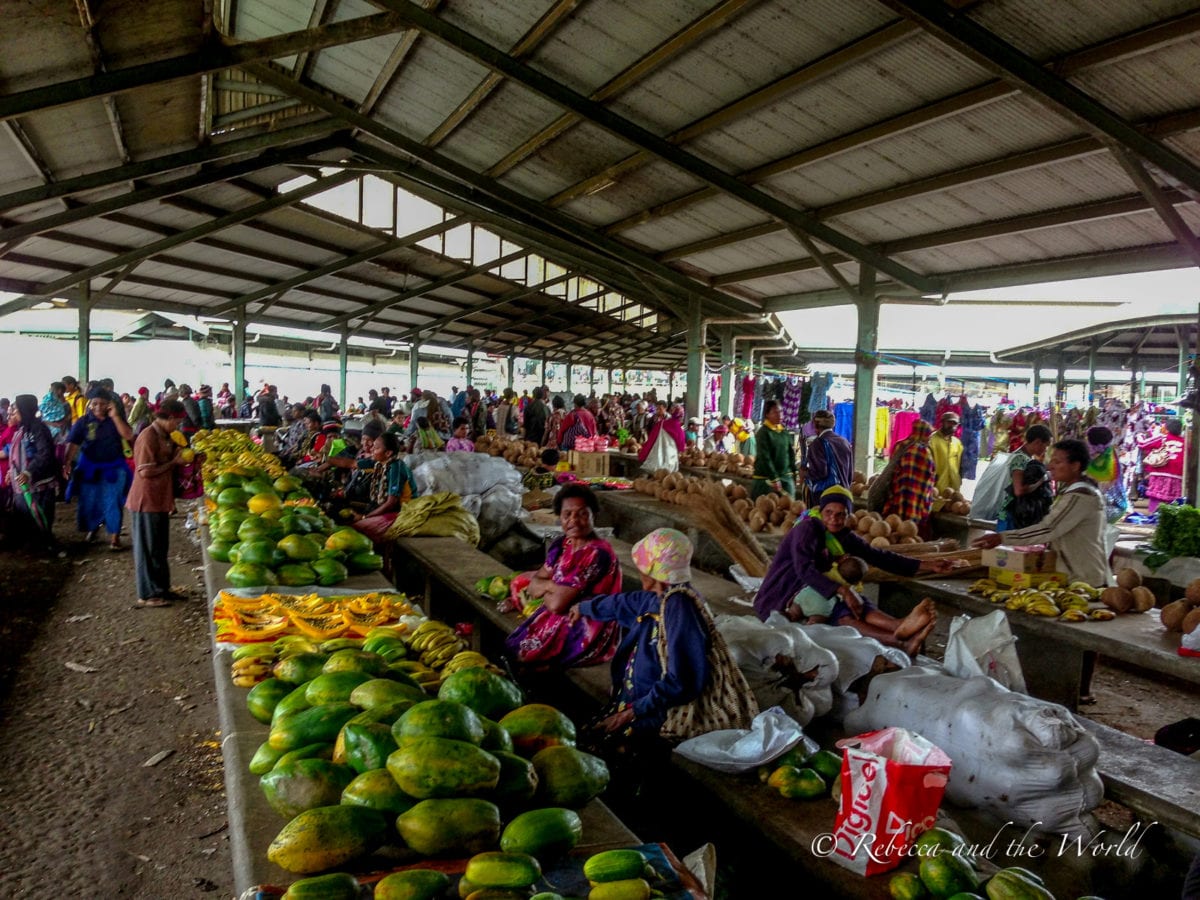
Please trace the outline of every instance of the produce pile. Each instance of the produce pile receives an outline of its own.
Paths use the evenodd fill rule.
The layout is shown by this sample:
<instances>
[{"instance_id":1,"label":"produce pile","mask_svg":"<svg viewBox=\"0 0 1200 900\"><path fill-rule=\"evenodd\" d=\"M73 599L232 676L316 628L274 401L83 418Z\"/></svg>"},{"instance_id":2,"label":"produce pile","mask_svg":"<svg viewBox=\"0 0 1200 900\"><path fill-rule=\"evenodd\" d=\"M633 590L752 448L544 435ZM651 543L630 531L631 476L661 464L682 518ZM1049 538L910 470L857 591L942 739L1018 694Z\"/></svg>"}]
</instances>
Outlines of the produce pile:
<instances>
[{"instance_id":1,"label":"produce pile","mask_svg":"<svg viewBox=\"0 0 1200 900\"><path fill-rule=\"evenodd\" d=\"M943 488L938 499L939 506L934 506L937 510L953 514L969 516L971 511L971 505L960 492L949 488ZM864 505L871 488L880 476L880 473L873 474L869 479L862 471L854 471L850 488L855 499L862 499Z\"/></svg>"},{"instance_id":2,"label":"produce pile","mask_svg":"<svg viewBox=\"0 0 1200 900\"><path fill-rule=\"evenodd\" d=\"M450 625L426 619L410 633L401 628L374 628L362 639L339 638L320 642L297 636L243 647L234 652L233 672L244 672L251 665L260 672L247 696L248 710L270 732L249 763L269 804L286 822L270 846L269 860L291 872L307 876L354 865L395 867L434 857L468 860L460 897L500 888L528 897L545 864L571 851L582 840L582 822L575 811L606 789L609 775L603 760L575 749L575 724L553 706L523 703L521 692L481 655L468 649ZM642 855L621 850L617 855L599 854L584 865L596 899L652 896ZM443 897L450 882L432 869L411 869L385 877L375 888L375 898ZM287 897L355 897L356 880L343 872L295 882ZM364 858L378 850L382 855L367 863Z\"/></svg>"},{"instance_id":3,"label":"produce pile","mask_svg":"<svg viewBox=\"0 0 1200 900\"><path fill-rule=\"evenodd\" d=\"M802 743L767 765L758 768L759 781L776 790L784 798L809 800L830 796L835 800L840 797L841 783L842 755L824 749L812 753Z\"/></svg>"},{"instance_id":4,"label":"produce pile","mask_svg":"<svg viewBox=\"0 0 1200 900\"><path fill-rule=\"evenodd\" d=\"M241 596L222 589L214 604L214 620L217 626L217 642L242 644L271 640L287 635L296 635L320 641L347 636L363 637L373 629L383 626L395 627L401 634L407 626L399 620L417 613L404 594L372 592L354 595L320 596L316 594L296 595L270 592L251 596Z\"/></svg>"},{"instance_id":5,"label":"produce pile","mask_svg":"<svg viewBox=\"0 0 1200 900\"><path fill-rule=\"evenodd\" d=\"M734 483L720 486L736 517L749 526L750 531L756 533L785 534L806 510L805 504L785 494L764 495L751 502L744 486ZM674 504L689 506L704 506L710 501L708 485L714 480L701 476L690 476L660 468L650 477L637 478L632 483L634 490Z\"/></svg>"},{"instance_id":6,"label":"produce pile","mask_svg":"<svg viewBox=\"0 0 1200 900\"><path fill-rule=\"evenodd\" d=\"M1103 590L1078 581L1065 586L1049 583L1027 588L1015 589L1004 586L989 578L976 580L967 590L971 593L981 595L992 603L1001 604L1009 611L1022 611L1030 615L1052 618L1068 623L1092 621L1108 621L1116 618L1116 612L1106 600L1103 607L1094 602L1102 599L1107 592L1123 590L1117 587ZM1137 589L1150 594L1144 587ZM1149 599L1153 606L1153 594Z\"/></svg>"},{"instance_id":7,"label":"produce pile","mask_svg":"<svg viewBox=\"0 0 1200 900\"><path fill-rule=\"evenodd\" d=\"M214 481L222 474L231 473L247 477L263 474L272 479L285 475L286 470L277 457L266 451L246 434L233 429L201 430L192 435L191 444L193 450L203 452L206 456L201 471L206 484ZM185 457L185 463L192 460Z\"/></svg>"},{"instance_id":8,"label":"produce pile","mask_svg":"<svg viewBox=\"0 0 1200 900\"><path fill-rule=\"evenodd\" d=\"M1156 568L1172 558L1181 557L1200 557L1200 509L1190 506L1179 506L1163 504L1157 508L1157 525L1151 545L1158 552L1147 558L1146 564L1152 568Z\"/></svg>"},{"instance_id":9,"label":"produce pile","mask_svg":"<svg viewBox=\"0 0 1200 900\"><path fill-rule=\"evenodd\" d=\"M314 505L298 480L285 474L270 482L257 472L246 475L225 471L205 489L216 506L207 519L212 541L206 551L214 561L232 563L224 578L233 587L336 585L351 575L381 570L383 559L375 553L370 539L348 526L339 528Z\"/></svg>"},{"instance_id":10,"label":"produce pile","mask_svg":"<svg viewBox=\"0 0 1200 900\"><path fill-rule=\"evenodd\" d=\"M707 452L697 447L690 447L680 454L679 464L686 467L707 468L717 473L749 477L753 475L755 456L747 454L723 452Z\"/></svg>"},{"instance_id":11,"label":"produce pile","mask_svg":"<svg viewBox=\"0 0 1200 900\"><path fill-rule=\"evenodd\" d=\"M1022 867L1010 867L998 870L989 876L981 874L973 853L962 836L946 829L934 827L925 831L918 837L909 853L919 861L918 872L898 872L890 877L888 887L890 895L897 900L923 900L927 898L986 897L990 900L1055 900L1038 875Z\"/></svg>"},{"instance_id":12,"label":"produce pile","mask_svg":"<svg viewBox=\"0 0 1200 900\"><path fill-rule=\"evenodd\" d=\"M492 456L500 456L513 465L525 467L532 467L540 464L542 448L535 442L514 438L508 439L492 434L485 434L474 442L476 453L485 453Z\"/></svg>"},{"instance_id":13,"label":"produce pile","mask_svg":"<svg viewBox=\"0 0 1200 900\"><path fill-rule=\"evenodd\" d=\"M850 514L847 519L847 527L854 530L873 547L882 549L901 550L905 546L923 543L918 535L918 526L915 521L905 520L894 514L884 517L881 513L874 511L858 511Z\"/></svg>"},{"instance_id":14,"label":"produce pile","mask_svg":"<svg viewBox=\"0 0 1200 900\"><path fill-rule=\"evenodd\" d=\"M1200 578L1192 580L1186 587L1184 598L1168 604L1162 608L1161 615L1162 624L1167 631L1186 634L1190 634L1200 628Z\"/></svg>"}]
</instances>

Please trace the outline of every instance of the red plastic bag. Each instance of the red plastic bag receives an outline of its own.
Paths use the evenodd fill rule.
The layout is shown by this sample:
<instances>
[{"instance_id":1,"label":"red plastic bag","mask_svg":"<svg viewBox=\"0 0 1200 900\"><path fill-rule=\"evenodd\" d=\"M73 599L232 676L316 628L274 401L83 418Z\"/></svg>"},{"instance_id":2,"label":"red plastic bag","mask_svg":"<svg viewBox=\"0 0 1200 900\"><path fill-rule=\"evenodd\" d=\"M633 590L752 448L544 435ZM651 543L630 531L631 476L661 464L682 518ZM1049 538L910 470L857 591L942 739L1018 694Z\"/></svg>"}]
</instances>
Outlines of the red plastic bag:
<instances>
[{"instance_id":1,"label":"red plastic bag","mask_svg":"<svg viewBox=\"0 0 1200 900\"><path fill-rule=\"evenodd\" d=\"M840 803L835 823L830 858L840 865L864 876L879 874L895 868L903 862L910 846L921 833L933 826L951 768L951 760L942 750L918 734L899 728L888 728L839 741L838 746L844 749Z\"/></svg>"}]
</instances>

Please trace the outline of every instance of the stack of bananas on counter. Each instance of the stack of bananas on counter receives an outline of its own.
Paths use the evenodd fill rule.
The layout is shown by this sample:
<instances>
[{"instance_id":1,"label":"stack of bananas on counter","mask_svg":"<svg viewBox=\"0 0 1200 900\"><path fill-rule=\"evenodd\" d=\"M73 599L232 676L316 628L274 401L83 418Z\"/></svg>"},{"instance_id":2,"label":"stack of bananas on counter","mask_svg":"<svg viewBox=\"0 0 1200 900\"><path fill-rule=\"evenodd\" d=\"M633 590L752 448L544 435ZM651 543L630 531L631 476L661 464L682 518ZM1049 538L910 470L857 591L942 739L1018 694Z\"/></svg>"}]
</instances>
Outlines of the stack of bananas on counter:
<instances>
[{"instance_id":1,"label":"stack of bananas on counter","mask_svg":"<svg viewBox=\"0 0 1200 900\"><path fill-rule=\"evenodd\" d=\"M1009 611L1022 611L1031 615L1057 619L1063 622L1108 621L1115 618L1115 612L1106 608L1091 608L1092 603L1098 601L1101 593L1100 589L1079 581L1073 582L1068 585L1044 584L1038 586L1013 590L1002 585L990 578L976 580L968 589L970 593L981 595L993 603L1002 604Z\"/></svg>"},{"instance_id":2,"label":"stack of bananas on counter","mask_svg":"<svg viewBox=\"0 0 1200 900\"><path fill-rule=\"evenodd\" d=\"M415 629L409 642L409 649L429 668L440 669L457 654L467 648L467 642L456 633L451 625L440 621L428 620Z\"/></svg>"}]
</instances>

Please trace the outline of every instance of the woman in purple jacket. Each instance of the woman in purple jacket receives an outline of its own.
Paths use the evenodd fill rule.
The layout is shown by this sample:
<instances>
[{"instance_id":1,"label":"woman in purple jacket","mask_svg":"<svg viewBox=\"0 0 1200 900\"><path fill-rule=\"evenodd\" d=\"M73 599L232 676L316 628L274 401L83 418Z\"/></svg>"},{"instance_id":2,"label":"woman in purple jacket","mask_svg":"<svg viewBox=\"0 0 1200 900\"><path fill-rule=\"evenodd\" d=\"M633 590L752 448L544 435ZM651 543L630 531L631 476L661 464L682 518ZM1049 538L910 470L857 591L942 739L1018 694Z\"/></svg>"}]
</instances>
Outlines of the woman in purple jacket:
<instances>
[{"instance_id":1,"label":"woman in purple jacket","mask_svg":"<svg viewBox=\"0 0 1200 900\"><path fill-rule=\"evenodd\" d=\"M910 577L920 572L947 573L951 567L947 560L922 561L872 547L845 524L853 505L851 492L836 484L822 492L819 501L819 516L807 515L784 537L755 598L755 613L764 620L775 610L793 621L804 619L806 614L798 603L798 595L807 588L828 601L830 607L825 616L830 624L848 625L885 644L900 647L911 655L915 654L935 623L937 617L932 603L927 597L904 619L895 619L862 598L853 587L830 576L839 560L847 556L858 557L887 572Z\"/></svg>"}]
</instances>

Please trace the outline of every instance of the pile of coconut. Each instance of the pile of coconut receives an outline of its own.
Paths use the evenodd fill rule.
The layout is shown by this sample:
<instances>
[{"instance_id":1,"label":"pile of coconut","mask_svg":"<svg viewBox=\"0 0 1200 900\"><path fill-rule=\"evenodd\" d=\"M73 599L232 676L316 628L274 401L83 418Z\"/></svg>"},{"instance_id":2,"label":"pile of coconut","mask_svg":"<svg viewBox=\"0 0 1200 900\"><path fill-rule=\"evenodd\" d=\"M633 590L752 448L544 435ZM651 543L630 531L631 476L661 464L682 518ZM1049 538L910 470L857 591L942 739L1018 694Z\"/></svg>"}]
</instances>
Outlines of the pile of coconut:
<instances>
[{"instance_id":1,"label":"pile of coconut","mask_svg":"<svg viewBox=\"0 0 1200 900\"><path fill-rule=\"evenodd\" d=\"M745 487L740 484L731 483L724 485L723 490L738 518L747 524L752 533L786 534L808 507L786 494L768 494L751 501ZM712 479L675 473L660 468L652 477L635 479L632 486L635 490L664 501L682 505L691 505L688 496L703 494L702 487Z\"/></svg>"},{"instance_id":2,"label":"pile of coconut","mask_svg":"<svg viewBox=\"0 0 1200 900\"><path fill-rule=\"evenodd\" d=\"M506 460L516 466L528 467L537 466L540 462L542 448L535 442L511 438L506 439L495 435L487 434L475 441L475 451L479 453L486 453L492 456L501 456Z\"/></svg>"},{"instance_id":3,"label":"pile of coconut","mask_svg":"<svg viewBox=\"0 0 1200 900\"><path fill-rule=\"evenodd\" d=\"M846 526L858 532L859 536L877 548L887 548L897 545L910 545L922 543L918 533L918 524L914 521L904 520L894 514L884 517L880 512L864 510L849 514Z\"/></svg>"},{"instance_id":4,"label":"pile of coconut","mask_svg":"<svg viewBox=\"0 0 1200 900\"><path fill-rule=\"evenodd\" d=\"M754 461L754 455L724 452L707 452L697 447L688 447L680 456L680 467L707 468L718 473L749 477L753 475Z\"/></svg>"},{"instance_id":5,"label":"pile of coconut","mask_svg":"<svg viewBox=\"0 0 1200 900\"><path fill-rule=\"evenodd\" d=\"M940 494L941 506L939 511L966 516L971 513L971 505L960 492L945 487ZM862 471L854 471L850 488L852 495L856 498L865 498L879 476L877 472L868 479Z\"/></svg>"},{"instance_id":6,"label":"pile of coconut","mask_svg":"<svg viewBox=\"0 0 1200 900\"><path fill-rule=\"evenodd\" d=\"M1167 631L1189 634L1200 627L1200 578L1192 580L1186 587L1184 598L1165 605L1161 612L1161 620L1164 627Z\"/></svg>"}]
</instances>

